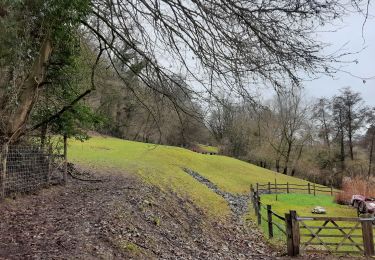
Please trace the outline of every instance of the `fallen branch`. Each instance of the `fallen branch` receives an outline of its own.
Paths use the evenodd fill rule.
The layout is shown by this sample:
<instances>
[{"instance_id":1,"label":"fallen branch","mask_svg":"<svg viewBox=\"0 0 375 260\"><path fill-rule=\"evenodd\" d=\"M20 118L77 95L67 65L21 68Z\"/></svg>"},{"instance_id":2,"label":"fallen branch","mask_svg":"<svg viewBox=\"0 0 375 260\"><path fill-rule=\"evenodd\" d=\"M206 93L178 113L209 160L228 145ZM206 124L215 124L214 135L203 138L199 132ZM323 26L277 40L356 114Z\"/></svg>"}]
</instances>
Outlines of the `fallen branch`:
<instances>
[{"instance_id":1,"label":"fallen branch","mask_svg":"<svg viewBox=\"0 0 375 260\"><path fill-rule=\"evenodd\" d=\"M74 175L71 171L68 171L68 174L74 179L81 180L79 181L94 182L103 182L103 180L101 179L84 179Z\"/></svg>"}]
</instances>

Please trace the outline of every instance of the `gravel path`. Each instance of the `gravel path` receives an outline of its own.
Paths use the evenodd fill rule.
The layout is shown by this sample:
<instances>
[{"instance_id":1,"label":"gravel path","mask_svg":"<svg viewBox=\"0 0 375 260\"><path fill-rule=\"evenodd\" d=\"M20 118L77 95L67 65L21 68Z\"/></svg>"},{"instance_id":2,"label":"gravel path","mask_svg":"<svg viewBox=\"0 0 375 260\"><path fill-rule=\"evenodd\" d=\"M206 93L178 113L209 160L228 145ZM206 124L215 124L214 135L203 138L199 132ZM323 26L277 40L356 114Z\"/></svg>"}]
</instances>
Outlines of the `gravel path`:
<instances>
[{"instance_id":1,"label":"gravel path","mask_svg":"<svg viewBox=\"0 0 375 260\"><path fill-rule=\"evenodd\" d=\"M242 216L248 212L248 205L250 198L251 200L251 195L242 195L234 194L227 192L223 191L220 189L213 183L198 173L190 169L184 168L183 170L188 174L201 183L205 185L210 189L216 193L224 198L228 203L232 211L237 218L241 218Z\"/></svg>"}]
</instances>

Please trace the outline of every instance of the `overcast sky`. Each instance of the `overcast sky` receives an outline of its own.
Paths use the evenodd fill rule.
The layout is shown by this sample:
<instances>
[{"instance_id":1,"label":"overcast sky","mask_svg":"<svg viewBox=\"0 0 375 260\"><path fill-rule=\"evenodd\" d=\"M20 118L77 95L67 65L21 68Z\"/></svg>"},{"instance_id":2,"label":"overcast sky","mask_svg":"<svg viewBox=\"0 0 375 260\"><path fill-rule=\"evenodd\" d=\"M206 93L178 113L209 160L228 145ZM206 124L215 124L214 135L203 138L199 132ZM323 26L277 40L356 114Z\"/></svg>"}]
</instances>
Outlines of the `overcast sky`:
<instances>
[{"instance_id":1,"label":"overcast sky","mask_svg":"<svg viewBox=\"0 0 375 260\"><path fill-rule=\"evenodd\" d=\"M367 105L375 106L375 17L375 3L371 1L372 5L369 8L369 16L365 24L363 38L362 35L362 28L365 18L363 15L353 13L344 18L342 22L336 21L336 27L321 28L324 30L333 30L334 28L338 31L332 32L332 31L321 33L317 36L318 40L332 45L323 51L330 54L341 49L345 44L345 48L340 51L353 53L360 52L346 57L346 60L356 60L358 63L340 64L335 64L336 67L341 65L347 73L343 72L336 73L334 78L322 75L321 77L312 81L306 81L302 84L305 88L306 96L310 99L324 97L331 97L339 93L339 89L346 87L350 87L355 91L361 93ZM184 66L178 62L168 49L158 48L156 54L160 63L165 65L167 69L182 75L186 74ZM188 49L185 53L185 61L198 76L201 73L197 61ZM258 86L254 93L258 94L262 97L261 99L266 100L272 97L275 93L271 88L263 86ZM203 88L197 83L195 78L186 78L187 82L192 86L198 85L198 90ZM369 78L364 84L361 78ZM157 39L153 45L159 46Z\"/></svg>"},{"instance_id":2,"label":"overcast sky","mask_svg":"<svg viewBox=\"0 0 375 260\"><path fill-rule=\"evenodd\" d=\"M308 97L309 96L318 98L324 96L329 97L338 93L340 88L349 86L354 90L361 93L365 101L368 105L375 106L375 18L370 17L364 27L364 35L365 43L362 37L362 25L365 17L358 15L351 15L344 20L343 28L336 32L322 33L320 36L323 41L333 44L329 49L338 49L345 43L349 44L345 47L346 51L355 52L365 48L358 54L352 55L350 58L358 60L358 64L352 64L348 65L343 69L357 76L368 78L373 77L373 79L369 80L364 84L361 79L349 75L343 72L336 74L336 80L328 77L322 77L311 82L305 82L304 86L305 86ZM375 16L375 5L373 4L370 8L370 14Z\"/></svg>"}]
</instances>

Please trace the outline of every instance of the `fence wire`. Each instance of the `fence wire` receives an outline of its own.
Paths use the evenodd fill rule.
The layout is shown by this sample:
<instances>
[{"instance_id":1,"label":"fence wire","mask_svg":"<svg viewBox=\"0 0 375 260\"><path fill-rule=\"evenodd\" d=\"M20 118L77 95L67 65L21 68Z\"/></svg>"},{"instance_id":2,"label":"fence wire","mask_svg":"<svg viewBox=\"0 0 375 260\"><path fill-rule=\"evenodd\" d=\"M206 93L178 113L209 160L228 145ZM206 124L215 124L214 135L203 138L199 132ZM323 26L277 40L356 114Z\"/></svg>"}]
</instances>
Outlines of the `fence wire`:
<instances>
[{"instance_id":1,"label":"fence wire","mask_svg":"<svg viewBox=\"0 0 375 260\"><path fill-rule=\"evenodd\" d=\"M40 189L52 183L61 182L63 181L63 176L62 172L59 168L59 166L63 160L63 158L53 155L44 149L35 146L17 145L10 145L5 149L3 149L0 167L2 193L1 195L5 197L15 193L25 193ZM3 173L5 168L5 174Z\"/></svg>"}]
</instances>

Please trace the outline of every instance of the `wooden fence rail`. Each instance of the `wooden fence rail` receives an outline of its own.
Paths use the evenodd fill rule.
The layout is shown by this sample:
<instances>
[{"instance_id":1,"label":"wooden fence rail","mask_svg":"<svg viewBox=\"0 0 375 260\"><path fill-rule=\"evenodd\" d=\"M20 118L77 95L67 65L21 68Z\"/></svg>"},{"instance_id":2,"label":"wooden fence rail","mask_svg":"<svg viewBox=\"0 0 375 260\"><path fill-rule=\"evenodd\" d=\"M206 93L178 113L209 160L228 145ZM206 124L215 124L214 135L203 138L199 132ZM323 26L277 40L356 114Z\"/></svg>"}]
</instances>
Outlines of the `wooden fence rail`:
<instances>
[{"instance_id":1,"label":"wooden fence rail","mask_svg":"<svg viewBox=\"0 0 375 260\"><path fill-rule=\"evenodd\" d=\"M347 254L349 253L362 254L366 256L375 256L373 227L374 217L368 214L362 216L358 218L332 217L309 217L298 216L296 211L290 211L289 213L285 214L287 235L287 248L289 256L295 256L299 255L300 251L309 252L314 252L343 253ZM322 232L326 231L330 229L329 233L322 234ZM301 237L308 239L302 241ZM339 232L332 232L333 229Z\"/></svg>"},{"instance_id":2,"label":"wooden fence rail","mask_svg":"<svg viewBox=\"0 0 375 260\"><path fill-rule=\"evenodd\" d=\"M268 236L270 239L274 237L274 227L276 228L285 235L286 235L286 233L285 226L281 225L281 224L276 222L274 218L276 218L284 222L285 218L282 216L273 211L271 205L264 205L261 203L259 194L255 191L253 191L252 194L252 200L251 200L255 213L257 220L257 225L261 225L262 221L265 221L267 223L268 231ZM261 212L262 207L265 210L266 214L264 217Z\"/></svg>"},{"instance_id":3,"label":"wooden fence rail","mask_svg":"<svg viewBox=\"0 0 375 260\"><path fill-rule=\"evenodd\" d=\"M284 183L278 183L277 184L276 179L274 183L270 182L262 184L258 183L256 183L255 189L251 184L251 190L255 190L258 194L262 194L267 193L267 194L276 193L298 193L302 191L304 191L309 194L313 194L314 196L318 193L317 192L330 194L332 196L336 193L340 192L338 191L333 189L333 186L329 187L321 185L318 185L314 183L301 184L289 183L290 182Z\"/></svg>"},{"instance_id":4,"label":"wooden fence rail","mask_svg":"<svg viewBox=\"0 0 375 260\"><path fill-rule=\"evenodd\" d=\"M287 251L289 256L296 256L300 254L300 251L307 252L318 252L346 254L350 253L361 254L368 256L374 256L374 237L375 217L370 215L363 215L360 217L336 217L314 216L298 216L296 211L291 211L283 217L272 210L272 205L264 205L261 203L259 189L255 190L252 187L252 203L257 221L257 225L261 225L264 220L266 224L269 239L273 238L275 227L286 236ZM276 219L281 220L284 225L276 222ZM262 214L262 208L266 213Z\"/></svg>"}]
</instances>

